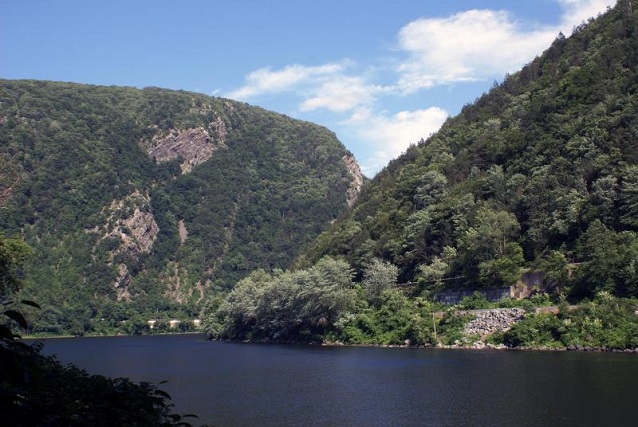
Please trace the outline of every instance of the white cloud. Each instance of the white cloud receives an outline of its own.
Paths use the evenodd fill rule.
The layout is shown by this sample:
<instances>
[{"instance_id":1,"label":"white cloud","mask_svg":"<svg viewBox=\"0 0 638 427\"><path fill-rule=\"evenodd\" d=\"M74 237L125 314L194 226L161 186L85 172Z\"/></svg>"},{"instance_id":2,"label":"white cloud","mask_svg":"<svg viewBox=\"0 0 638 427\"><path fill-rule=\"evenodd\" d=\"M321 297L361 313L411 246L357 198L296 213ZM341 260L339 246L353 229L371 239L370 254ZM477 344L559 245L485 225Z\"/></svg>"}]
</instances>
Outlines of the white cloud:
<instances>
[{"instance_id":1,"label":"white cloud","mask_svg":"<svg viewBox=\"0 0 638 427\"><path fill-rule=\"evenodd\" d=\"M398 33L398 48L403 62L391 69L380 64L356 64L347 60L315 66L289 65L279 69L261 68L246 75L245 85L227 94L231 98L246 100L263 94L288 96L287 102L293 103L301 114L324 110L334 113L341 130L353 137L346 144L359 147L357 156L366 175L372 175L414 143L437 131L449 114L439 107L395 113L380 112L383 99L410 95L433 86L480 80L500 79L508 72L516 71L548 47L560 31L568 35L573 27L613 6L616 0L555 0L563 9L559 25L536 25L520 21L506 11L482 10L466 10L447 17L424 18L408 23ZM391 86L374 84L377 77L394 82Z\"/></svg>"},{"instance_id":2,"label":"white cloud","mask_svg":"<svg viewBox=\"0 0 638 427\"><path fill-rule=\"evenodd\" d=\"M246 77L246 85L227 94L228 97L236 99L247 99L261 94L288 91L301 84L313 83L312 81L324 77L334 75L339 73L345 68L346 64L342 63L332 63L319 66L305 66L297 64L287 66L280 70L273 71L269 68L262 68L252 72Z\"/></svg>"},{"instance_id":3,"label":"white cloud","mask_svg":"<svg viewBox=\"0 0 638 427\"><path fill-rule=\"evenodd\" d=\"M412 111L402 111L393 115L365 113L361 112L346 123L362 141L366 142L368 150L371 154L366 158L358 159L363 165L363 172L367 175L372 176L392 159L398 156L411 145L437 131L447 118L449 114L444 110L437 107L432 107L427 109Z\"/></svg>"},{"instance_id":4,"label":"white cloud","mask_svg":"<svg viewBox=\"0 0 638 427\"><path fill-rule=\"evenodd\" d=\"M615 6L616 0L557 0L559 4L561 4L564 9L561 25L562 31L566 33L571 32L572 27L578 25L592 17L596 17L598 14L606 11L607 7Z\"/></svg>"},{"instance_id":5,"label":"white cloud","mask_svg":"<svg viewBox=\"0 0 638 427\"><path fill-rule=\"evenodd\" d=\"M376 99L376 95L384 91L384 87L371 85L367 84L364 78L353 76L335 76L312 90L312 96L302 102L300 106L301 111L310 111L322 108L335 112L346 112L354 109L373 104Z\"/></svg>"},{"instance_id":6,"label":"white cloud","mask_svg":"<svg viewBox=\"0 0 638 427\"><path fill-rule=\"evenodd\" d=\"M497 75L501 76L518 68L547 46L556 34L553 29L543 28L526 31L505 11L471 10L458 13L446 18L432 18L415 20L402 28L399 34L399 47L410 56L399 68L399 88L408 93L436 85L484 79Z\"/></svg>"},{"instance_id":7,"label":"white cloud","mask_svg":"<svg viewBox=\"0 0 638 427\"><path fill-rule=\"evenodd\" d=\"M480 10L468 10L443 18L424 18L409 23L400 30L398 38L399 49L408 54L408 59L398 67L399 79L399 86L406 94L437 85L504 77L505 73L517 70L547 48L560 31L567 33L576 25L605 11L607 7L615 5L615 0L556 0L563 8L560 25L554 26L546 26L534 28L526 28L506 11Z\"/></svg>"}]
</instances>

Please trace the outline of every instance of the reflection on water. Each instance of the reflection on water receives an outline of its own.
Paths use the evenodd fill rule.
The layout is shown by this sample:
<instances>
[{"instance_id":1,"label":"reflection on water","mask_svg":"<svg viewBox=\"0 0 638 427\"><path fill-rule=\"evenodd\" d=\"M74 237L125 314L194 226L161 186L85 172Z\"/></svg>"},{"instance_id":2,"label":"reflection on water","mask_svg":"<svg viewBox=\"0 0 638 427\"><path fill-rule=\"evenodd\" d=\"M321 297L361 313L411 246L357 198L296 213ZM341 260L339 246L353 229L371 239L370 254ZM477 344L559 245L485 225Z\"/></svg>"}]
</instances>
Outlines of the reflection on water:
<instances>
[{"instance_id":1,"label":"reflection on water","mask_svg":"<svg viewBox=\"0 0 638 427\"><path fill-rule=\"evenodd\" d=\"M76 364L92 373L114 376L125 376L137 381L169 382L162 387L171 394L178 412L200 414L200 421L220 426L327 426L504 425L531 426L636 425L636 382L638 378L638 357L634 354L491 351L293 346L219 343L206 341L201 335L158 336L58 339L45 341L45 353L57 354L60 360Z\"/></svg>"}]
</instances>

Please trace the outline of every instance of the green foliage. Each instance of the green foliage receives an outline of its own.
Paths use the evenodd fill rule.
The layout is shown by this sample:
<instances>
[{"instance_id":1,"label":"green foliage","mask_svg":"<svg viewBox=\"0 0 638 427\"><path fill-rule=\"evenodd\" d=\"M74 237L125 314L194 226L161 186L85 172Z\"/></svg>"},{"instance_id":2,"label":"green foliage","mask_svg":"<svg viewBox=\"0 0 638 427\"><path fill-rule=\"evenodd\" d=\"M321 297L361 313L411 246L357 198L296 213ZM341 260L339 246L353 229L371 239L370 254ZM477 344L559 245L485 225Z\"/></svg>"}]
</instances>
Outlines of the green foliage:
<instances>
[{"instance_id":1,"label":"green foliage","mask_svg":"<svg viewBox=\"0 0 638 427\"><path fill-rule=\"evenodd\" d=\"M31 254L31 249L21 240L13 238L5 238L0 232L0 298L6 298L6 296L16 293L22 287L21 268L29 255Z\"/></svg>"},{"instance_id":2,"label":"green foliage","mask_svg":"<svg viewBox=\"0 0 638 427\"><path fill-rule=\"evenodd\" d=\"M336 326L336 332L329 338L348 344L415 345L435 344L434 327L431 304L423 300L411 300L398 290L394 289L386 289L379 295L375 305L368 306L364 303L359 306L359 310L340 319Z\"/></svg>"},{"instance_id":3,"label":"green foliage","mask_svg":"<svg viewBox=\"0 0 638 427\"><path fill-rule=\"evenodd\" d=\"M361 269L375 256L399 267L399 282L421 281L424 287L435 289L480 288L512 285L519 277L521 267L540 266L547 269L547 281L574 290L570 297L576 300L604 288L622 296L638 296L635 280L634 233L638 231L638 160L635 131L638 127L638 47L635 36L638 14L621 3L604 15L578 28L571 38L558 38L548 50L468 106L456 117L449 119L435 135L418 143L380 172L362 193L357 204L315 243L303 257L311 262L326 254L344 257L357 269ZM568 282L568 264L579 265L573 278ZM456 250L454 260L445 260L446 247ZM594 232L604 225L606 232Z\"/></svg>"},{"instance_id":4,"label":"green foliage","mask_svg":"<svg viewBox=\"0 0 638 427\"><path fill-rule=\"evenodd\" d=\"M569 277L569 264L567 259L563 253L559 251L551 251L545 258L541 260L540 270L544 272L544 280L546 284L560 287L567 284Z\"/></svg>"},{"instance_id":5,"label":"green foliage","mask_svg":"<svg viewBox=\"0 0 638 427\"><path fill-rule=\"evenodd\" d=\"M463 330L468 321L470 320L471 316L465 316L451 311L446 313L445 313L438 326L438 335L440 342L446 345L454 345L460 342L463 342L464 338Z\"/></svg>"},{"instance_id":6,"label":"green foliage","mask_svg":"<svg viewBox=\"0 0 638 427\"><path fill-rule=\"evenodd\" d=\"M457 307L463 310L471 310L482 309L493 308L493 304L488 301L483 293L476 291L472 295L463 297Z\"/></svg>"},{"instance_id":7,"label":"green foliage","mask_svg":"<svg viewBox=\"0 0 638 427\"><path fill-rule=\"evenodd\" d=\"M336 341L353 344L365 344L404 345L407 341L414 346L433 343L432 303L422 299L411 300L393 285L396 279L396 267L378 260L370 264L364 273L363 286L353 283L353 271L346 262L328 257L324 258L310 268L293 271L276 271L271 274L259 269L238 283L224 299L210 300L203 314L205 330L214 338L223 339L291 342L324 341Z\"/></svg>"},{"instance_id":8,"label":"green foliage","mask_svg":"<svg viewBox=\"0 0 638 427\"><path fill-rule=\"evenodd\" d=\"M52 82L0 80L0 217L0 233L21 234L36 254L23 265L29 277L24 284L23 297L40 301L45 310L34 316L35 331L78 334L117 331L118 321L131 320L123 329L137 331L158 312L178 318L184 311L197 312L204 293L225 291L255 268L288 268L298 253L347 208L346 194L352 179L342 158L349 154L331 131L313 124L296 120L242 103L180 91L92 86ZM206 143L215 146L211 158L182 174L182 157L163 162L148 154L148 149L162 139L192 129L207 133ZM131 300L125 310L127 318L110 318L107 307L117 301L115 285L121 265L126 265L127 276L122 279ZM153 227L131 217L137 210L151 215L159 230L148 250L131 251L139 237Z\"/></svg>"},{"instance_id":9,"label":"green foliage","mask_svg":"<svg viewBox=\"0 0 638 427\"><path fill-rule=\"evenodd\" d=\"M72 365L63 365L53 357L41 355L42 343L37 343L30 346L20 341L13 325L26 331L28 323L22 311L25 307L39 309L40 305L24 299L18 305L13 299L21 281L16 277L16 273L30 251L29 247L19 240L6 238L0 235L0 282L11 285L0 288L0 301L2 305L0 331L0 405L4 424L14 426L71 425L111 426L116 425L129 426L189 426L187 418L197 418L192 415L180 415L171 412L170 395L150 383L136 384L125 378L113 379L98 375L91 375Z\"/></svg>"},{"instance_id":10,"label":"green foliage","mask_svg":"<svg viewBox=\"0 0 638 427\"><path fill-rule=\"evenodd\" d=\"M307 270L287 271L277 270L272 275L262 270L257 270L241 281L233 288L223 301L211 301L203 314L205 328L212 337L220 339L283 341L311 341L320 340L332 328L337 319L353 307L355 296L352 279L352 271L347 263L327 257Z\"/></svg>"},{"instance_id":11,"label":"green foliage","mask_svg":"<svg viewBox=\"0 0 638 427\"><path fill-rule=\"evenodd\" d=\"M563 309L556 315L550 313L532 314L527 314L523 320L517 323L502 336L502 342L511 347L537 347L541 346L558 347L576 346L581 347L605 349L633 349L638 348L638 320L635 312L637 305L637 301L618 298L605 291L599 291L593 301L583 305L575 311L570 311Z\"/></svg>"},{"instance_id":12,"label":"green foliage","mask_svg":"<svg viewBox=\"0 0 638 427\"><path fill-rule=\"evenodd\" d=\"M634 296L638 294L638 237L634 231L617 232L607 228L601 221L595 220L579 240L578 254L584 262L576 268L577 285L574 291L580 296L590 296L601 290L608 291L616 295L625 296Z\"/></svg>"},{"instance_id":13,"label":"green foliage","mask_svg":"<svg viewBox=\"0 0 638 427\"><path fill-rule=\"evenodd\" d=\"M481 262L478 266L479 272L479 282L487 287L495 287L510 286L520 279L521 275L521 267L524 261L522 248L516 243L509 243L505 244L504 252L500 257Z\"/></svg>"},{"instance_id":14,"label":"green foliage","mask_svg":"<svg viewBox=\"0 0 638 427\"><path fill-rule=\"evenodd\" d=\"M365 292L367 301L371 304L376 305L382 301L384 292L396 286L398 273L397 267L391 264L375 258L364 271L362 285Z\"/></svg>"},{"instance_id":15,"label":"green foliage","mask_svg":"<svg viewBox=\"0 0 638 427\"><path fill-rule=\"evenodd\" d=\"M560 319L551 313L543 313L541 314L528 314L525 319L513 325L511 329L502 335L503 343L510 347L533 347L546 346L555 347L560 346L560 336L557 332L561 325Z\"/></svg>"}]
</instances>

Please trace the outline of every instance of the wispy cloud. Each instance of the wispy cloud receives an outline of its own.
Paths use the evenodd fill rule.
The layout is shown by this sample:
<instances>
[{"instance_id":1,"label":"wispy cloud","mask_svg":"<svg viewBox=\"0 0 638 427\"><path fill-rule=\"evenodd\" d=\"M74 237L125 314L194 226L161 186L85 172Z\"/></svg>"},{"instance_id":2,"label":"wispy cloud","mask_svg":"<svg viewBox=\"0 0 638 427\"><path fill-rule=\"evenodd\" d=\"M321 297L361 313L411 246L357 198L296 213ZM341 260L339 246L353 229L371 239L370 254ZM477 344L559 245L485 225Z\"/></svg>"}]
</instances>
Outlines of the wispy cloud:
<instances>
[{"instance_id":1,"label":"wispy cloud","mask_svg":"<svg viewBox=\"0 0 638 427\"><path fill-rule=\"evenodd\" d=\"M361 111L348 120L348 125L353 127L360 138L364 139L371 148L370 153L367 157L359 159L362 164L364 174L373 175L390 161L406 150L409 146L437 131L449 115L445 110L437 107L432 107L427 109L411 111L403 111L390 115L382 113L376 114Z\"/></svg>"},{"instance_id":2,"label":"wispy cloud","mask_svg":"<svg viewBox=\"0 0 638 427\"><path fill-rule=\"evenodd\" d=\"M307 66L296 64L287 66L279 70L273 70L269 68L263 68L253 71L247 76L245 85L227 94L228 97L236 99L248 99L260 95L269 93L272 94L284 92L292 90L302 84L307 84L311 83L320 84L326 78L337 74L343 71L347 64L343 63L333 63L317 66Z\"/></svg>"},{"instance_id":3,"label":"wispy cloud","mask_svg":"<svg viewBox=\"0 0 638 427\"><path fill-rule=\"evenodd\" d=\"M365 78L360 76L355 76L337 75L325 81L317 87L312 90L312 94L300 104L301 111L310 111L324 108L333 112L337 112L341 113L371 105L376 101L378 95L387 91L384 87L367 83Z\"/></svg>"},{"instance_id":4,"label":"wispy cloud","mask_svg":"<svg viewBox=\"0 0 638 427\"><path fill-rule=\"evenodd\" d=\"M561 27L563 32L567 33L571 31L573 27L578 25L592 17L596 17L599 13L604 13L608 7L612 7L616 4L616 0L557 0L564 10L562 17Z\"/></svg>"},{"instance_id":5,"label":"wispy cloud","mask_svg":"<svg viewBox=\"0 0 638 427\"><path fill-rule=\"evenodd\" d=\"M400 89L408 93L437 85L485 79L495 75L502 76L505 72L515 70L529 60L532 55L541 51L556 34L554 29L545 28L529 31L523 30L518 22L507 12L486 10L470 10L444 18L433 18L416 20L403 27L399 33L399 48L409 56L398 68Z\"/></svg>"},{"instance_id":6,"label":"wispy cloud","mask_svg":"<svg viewBox=\"0 0 638 427\"><path fill-rule=\"evenodd\" d=\"M398 31L396 47L392 52L394 66L383 66L388 63L357 64L348 60L313 66L294 64L278 69L264 68L256 70L247 75L243 86L225 95L231 98L247 100L263 95L287 95L294 108L301 115L319 111L328 111L335 115L334 125L357 140L356 144L363 155L356 153L366 173L373 174L412 144L438 130L447 117L447 112L437 106L413 111L387 112L380 106L388 104L383 101L404 99L436 86L499 79L509 72L515 71L548 47L561 30L568 35L574 26L614 5L616 0L555 0L563 9L559 25L551 26L520 21L509 12L490 10L467 10L445 17L420 18L407 24ZM379 78L392 84L377 84Z\"/></svg>"},{"instance_id":7,"label":"wispy cloud","mask_svg":"<svg viewBox=\"0 0 638 427\"><path fill-rule=\"evenodd\" d=\"M517 70L546 48L561 30L568 34L575 25L606 10L608 6L615 4L615 0L556 0L563 8L560 25L529 28L506 11L480 10L468 10L443 18L424 18L409 23L400 30L398 38L399 49L409 56L398 68L399 87L408 93L438 85L488 79L493 76L502 77L505 73Z\"/></svg>"}]
</instances>

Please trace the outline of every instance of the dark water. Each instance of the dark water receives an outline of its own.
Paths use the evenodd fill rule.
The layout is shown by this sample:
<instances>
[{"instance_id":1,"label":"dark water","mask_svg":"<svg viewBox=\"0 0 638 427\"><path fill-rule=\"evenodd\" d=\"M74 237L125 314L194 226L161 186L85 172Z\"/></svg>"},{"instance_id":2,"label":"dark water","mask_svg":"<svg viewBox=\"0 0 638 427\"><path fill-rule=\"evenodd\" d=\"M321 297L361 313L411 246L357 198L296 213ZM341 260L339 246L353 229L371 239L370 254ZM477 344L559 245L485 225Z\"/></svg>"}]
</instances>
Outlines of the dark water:
<instances>
[{"instance_id":1,"label":"dark water","mask_svg":"<svg viewBox=\"0 0 638 427\"><path fill-rule=\"evenodd\" d=\"M114 376L125 376L137 381L170 381L162 387L171 394L178 412L191 412L200 415L200 421L219 426L490 426L605 426L638 425L638 354L436 350L426 349L338 348L217 343L206 341L199 335L57 339L45 341L45 352L57 354L61 361L74 363L92 373Z\"/></svg>"}]
</instances>

